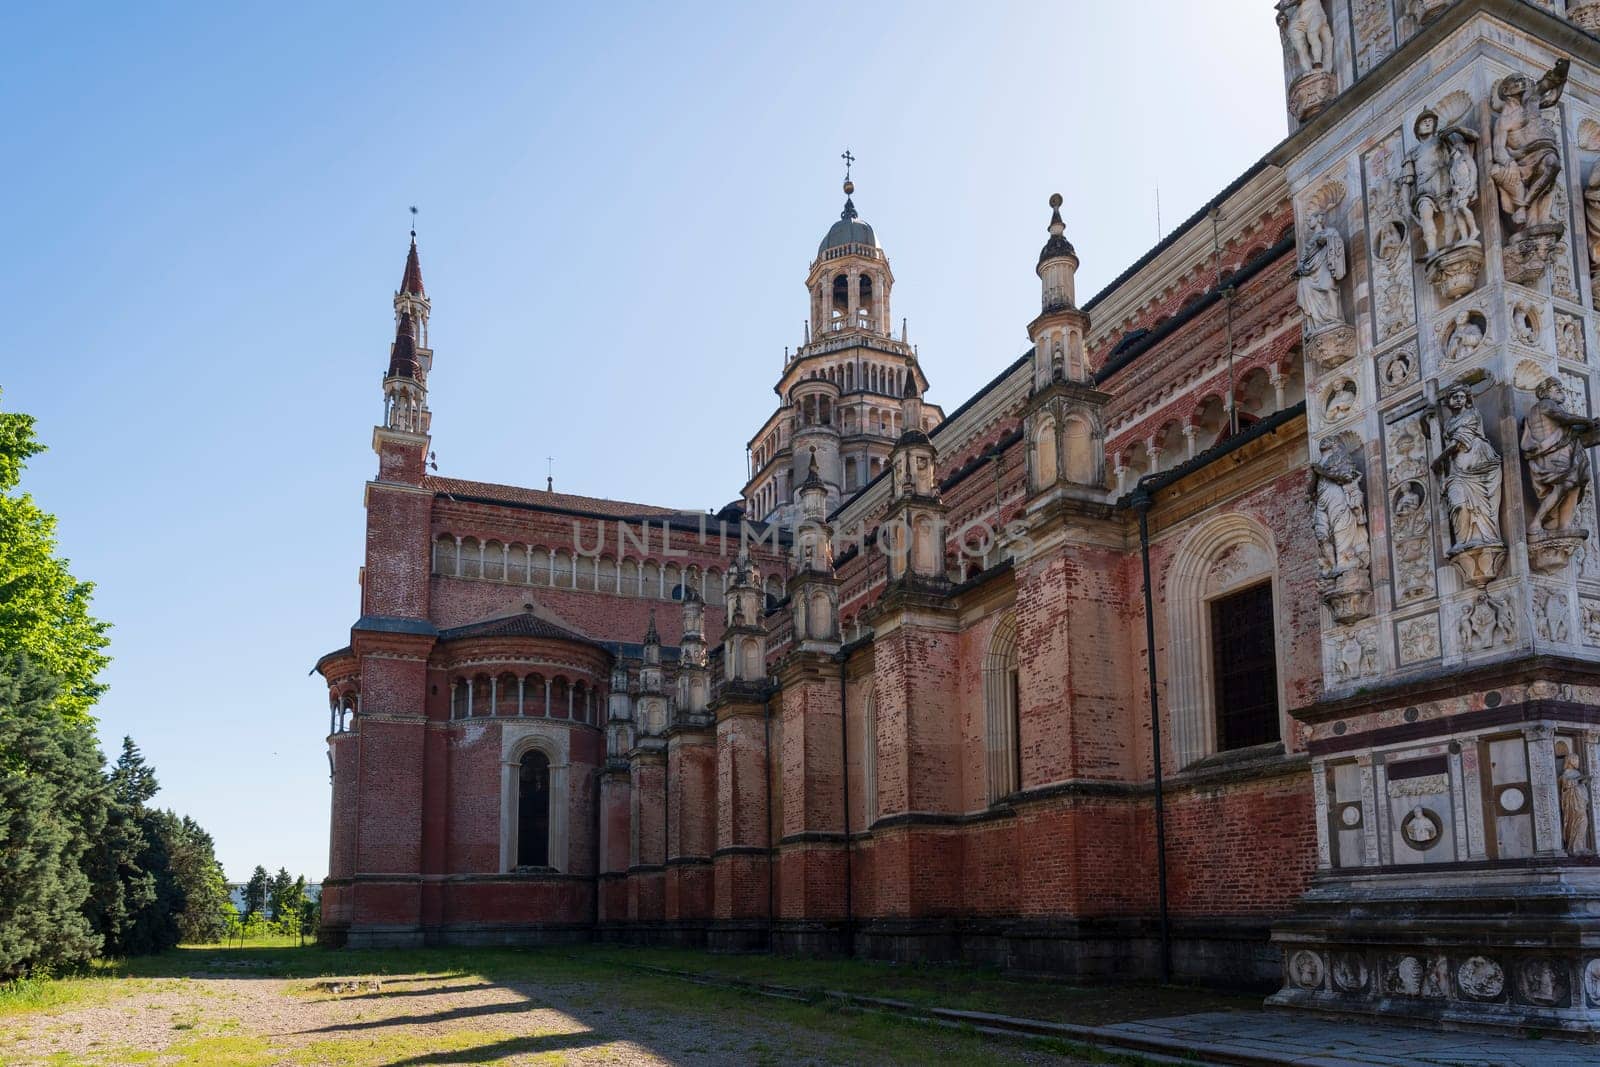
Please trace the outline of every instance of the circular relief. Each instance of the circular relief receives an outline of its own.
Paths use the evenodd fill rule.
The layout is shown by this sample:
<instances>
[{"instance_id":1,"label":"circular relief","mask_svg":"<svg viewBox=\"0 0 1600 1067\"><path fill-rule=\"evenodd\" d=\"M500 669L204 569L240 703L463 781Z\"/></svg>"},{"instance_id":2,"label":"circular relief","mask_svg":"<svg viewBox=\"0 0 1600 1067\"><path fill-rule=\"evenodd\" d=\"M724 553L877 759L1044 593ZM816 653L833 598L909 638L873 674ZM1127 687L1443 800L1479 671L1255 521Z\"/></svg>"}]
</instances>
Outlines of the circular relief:
<instances>
[{"instance_id":1,"label":"circular relief","mask_svg":"<svg viewBox=\"0 0 1600 1067\"><path fill-rule=\"evenodd\" d=\"M1333 725L1332 732L1336 735L1343 735L1348 729L1347 724L1342 720L1337 722Z\"/></svg>"},{"instance_id":2,"label":"circular relief","mask_svg":"<svg viewBox=\"0 0 1600 1067\"><path fill-rule=\"evenodd\" d=\"M1368 982L1368 970L1364 960L1357 953L1342 953L1333 958L1332 977L1335 985L1343 991L1352 993L1364 991Z\"/></svg>"},{"instance_id":3,"label":"circular relief","mask_svg":"<svg viewBox=\"0 0 1600 1067\"><path fill-rule=\"evenodd\" d=\"M1318 953L1306 950L1300 950L1293 954L1290 960L1289 971L1291 980L1299 987L1307 989L1317 989L1323 984L1324 966Z\"/></svg>"},{"instance_id":4,"label":"circular relief","mask_svg":"<svg viewBox=\"0 0 1600 1067\"><path fill-rule=\"evenodd\" d=\"M1583 971L1582 980L1585 993L1591 1005L1600 1004L1600 958L1588 960Z\"/></svg>"},{"instance_id":5,"label":"circular relief","mask_svg":"<svg viewBox=\"0 0 1600 1067\"><path fill-rule=\"evenodd\" d=\"M1464 994L1475 999L1495 999L1503 993L1505 985L1504 971L1499 964L1483 956L1473 956L1462 963L1457 972L1457 983Z\"/></svg>"},{"instance_id":6,"label":"circular relief","mask_svg":"<svg viewBox=\"0 0 1600 1067\"><path fill-rule=\"evenodd\" d=\"M1442 822L1437 814L1419 805L1412 808L1401 822L1401 833L1406 842L1413 848L1420 851L1425 851L1434 847L1442 840Z\"/></svg>"},{"instance_id":7,"label":"circular relief","mask_svg":"<svg viewBox=\"0 0 1600 1067\"><path fill-rule=\"evenodd\" d=\"M1491 691L1485 695L1485 703L1487 707L1494 708L1499 706L1502 701L1502 694L1498 691Z\"/></svg>"},{"instance_id":8,"label":"circular relief","mask_svg":"<svg viewBox=\"0 0 1600 1067\"><path fill-rule=\"evenodd\" d=\"M1346 828L1356 828L1362 823L1362 812L1359 804L1345 804L1340 808L1338 817L1341 824Z\"/></svg>"},{"instance_id":9,"label":"circular relief","mask_svg":"<svg viewBox=\"0 0 1600 1067\"><path fill-rule=\"evenodd\" d=\"M1526 808L1527 797L1523 789L1519 786L1508 786L1499 791L1499 805L1504 814L1516 814L1521 812Z\"/></svg>"},{"instance_id":10,"label":"circular relief","mask_svg":"<svg viewBox=\"0 0 1600 1067\"><path fill-rule=\"evenodd\" d=\"M1403 713L1403 719L1408 723L1417 721L1420 713L1416 707L1407 707Z\"/></svg>"}]
</instances>

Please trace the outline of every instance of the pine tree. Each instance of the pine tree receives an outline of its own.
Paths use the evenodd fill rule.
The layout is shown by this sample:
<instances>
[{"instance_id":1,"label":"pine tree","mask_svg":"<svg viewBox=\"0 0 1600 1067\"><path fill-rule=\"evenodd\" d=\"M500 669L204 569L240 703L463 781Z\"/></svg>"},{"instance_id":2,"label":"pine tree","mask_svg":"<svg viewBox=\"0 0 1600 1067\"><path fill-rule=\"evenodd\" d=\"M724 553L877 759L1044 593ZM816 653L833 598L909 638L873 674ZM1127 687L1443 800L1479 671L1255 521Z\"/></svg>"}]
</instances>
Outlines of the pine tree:
<instances>
[{"instance_id":1,"label":"pine tree","mask_svg":"<svg viewBox=\"0 0 1600 1067\"><path fill-rule=\"evenodd\" d=\"M274 922L281 921L285 916L298 914L298 909L292 899L293 880L285 868L281 867L272 879L268 895L269 907L268 918Z\"/></svg>"},{"instance_id":2,"label":"pine tree","mask_svg":"<svg viewBox=\"0 0 1600 1067\"><path fill-rule=\"evenodd\" d=\"M245 909L244 916L247 918L262 911L266 905L270 879L266 869L258 864L246 884L244 893Z\"/></svg>"},{"instance_id":3,"label":"pine tree","mask_svg":"<svg viewBox=\"0 0 1600 1067\"><path fill-rule=\"evenodd\" d=\"M84 911L91 892L83 864L91 842L103 832L107 813L100 758L90 723L80 716L69 716L58 699L58 682L18 652L0 659L0 857L0 979L76 966L98 953L102 943Z\"/></svg>"}]
</instances>

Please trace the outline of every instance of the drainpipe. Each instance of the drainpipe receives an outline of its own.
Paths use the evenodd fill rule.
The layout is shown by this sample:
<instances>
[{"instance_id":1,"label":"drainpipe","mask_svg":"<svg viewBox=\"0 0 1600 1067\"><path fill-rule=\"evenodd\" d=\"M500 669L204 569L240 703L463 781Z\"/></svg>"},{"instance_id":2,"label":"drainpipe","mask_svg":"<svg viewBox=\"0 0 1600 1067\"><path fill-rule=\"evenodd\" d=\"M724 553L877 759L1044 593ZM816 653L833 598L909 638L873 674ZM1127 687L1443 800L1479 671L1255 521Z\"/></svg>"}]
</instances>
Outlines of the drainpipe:
<instances>
[{"instance_id":1,"label":"drainpipe","mask_svg":"<svg viewBox=\"0 0 1600 1067\"><path fill-rule=\"evenodd\" d=\"M772 800L772 755L770 743L771 693L764 702L764 748L765 792L764 803L768 833L768 891L769 951L773 950L773 929L777 920L775 908L775 866L776 844L773 831Z\"/></svg>"},{"instance_id":2,"label":"drainpipe","mask_svg":"<svg viewBox=\"0 0 1600 1067\"><path fill-rule=\"evenodd\" d=\"M1170 983L1172 975L1171 944L1167 876L1160 713L1158 699L1152 589L1149 546L1148 512L1153 503L1153 493L1141 482L1135 489L1129 502L1138 514L1143 577L1144 610L1147 647L1147 668L1151 717L1151 737L1154 778L1154 801L1159 910L1160 951L1160 975L1163 983Z\"/></svg>"},{"instance_id":3,"label":"drainpipe","mask_svg":"<svg viewBox=\"0 0 1600 1067\"><path fill-rule=\"evenodd\" d=\"M848 726L846 692L846 666L847 656L842 650L835 654L839 667L841 731L841 767L846 873L844 885L844 896L846 915L846 932L850 957L855 955L854 919L853 914L853 872L850 811Z\"/></svg>"}]
</instances>

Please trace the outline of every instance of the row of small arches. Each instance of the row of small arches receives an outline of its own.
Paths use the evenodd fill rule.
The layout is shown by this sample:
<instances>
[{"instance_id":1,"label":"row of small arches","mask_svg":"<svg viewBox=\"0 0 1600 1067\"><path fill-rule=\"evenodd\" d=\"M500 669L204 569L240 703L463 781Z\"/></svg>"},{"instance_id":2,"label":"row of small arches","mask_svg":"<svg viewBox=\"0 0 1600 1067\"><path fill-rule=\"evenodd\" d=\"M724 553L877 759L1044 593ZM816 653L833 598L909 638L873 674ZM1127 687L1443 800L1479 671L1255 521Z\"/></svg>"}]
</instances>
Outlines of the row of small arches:
<instances>
[{"instance_id":1,"label":"row of small arches","mask_svg":"<svg viewBox=\"0 0 1600 1067\"><path fill-rule=\"evenodd\" d=\"M584 590L655 599L681 601L692 587L709 606L723 606L730 576L718 568L634 560L571 553L565 550L442 534L434 540L432 570L437 575L488 580L524 585ZM775 600L783 594L780 580L770 575L764 591Z\"/></svg>"},{"instance_id":2,"label":"row of small arches","mask_svg":"<svg viewBox=\"0 0 1600 1067\"><path fill-rule=\"evenodd\" d=\"M1136 440L1120 451L1116 465L1124 469L1129 483L1147 473L1164 471L1177 466L1227 437L1229 428L1226 402L1220 394L1212 393L1201 399L1188 423L1191 432L1185 433L1185 424L1176 418L1169 419L1147 439ZM1237 412L1241 428L1283 408L1292 406L1304 398L1303 378L1291 362L1291 370L1274 381L1273 376L1263 367L1253 368L1241 377L1235 391Z\"/></svg>"},{"instance_id":3,"label":"row of small arches","mask_svg":"<svg viewBox=\"0 0 1600 1067\"><path fill-rule=\"evenodd\" d=\"M453 679L450 684L450 719L455 720L483 717L543 717L599 725L603 716L604 703L596 686L581 679L570 679L562 675L546 676L536 672L525 675L503 672L496 674L485 673Z\"/></svg>"}]
</instances>

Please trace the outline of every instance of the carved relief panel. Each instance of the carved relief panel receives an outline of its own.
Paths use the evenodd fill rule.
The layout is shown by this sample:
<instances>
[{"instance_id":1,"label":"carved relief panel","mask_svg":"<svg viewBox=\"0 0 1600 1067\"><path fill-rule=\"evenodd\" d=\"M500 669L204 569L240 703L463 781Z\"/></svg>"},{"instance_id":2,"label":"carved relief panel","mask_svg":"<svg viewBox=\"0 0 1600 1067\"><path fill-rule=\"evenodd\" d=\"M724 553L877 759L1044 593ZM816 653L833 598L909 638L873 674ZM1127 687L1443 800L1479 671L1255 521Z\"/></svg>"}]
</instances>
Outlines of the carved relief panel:
<instances>
[{"instance_id":1,"label":"carved relief panel","mask_svg":"<svg viewBox=\"0 0 1600 1067\"><path fill-rule=\"evenodd\" d=\"M1405 161L1405 149L1402 134L1397 130L1363 155L1361 165L1365 189L1371 281L1374 344L1380 348L1416 324L1416 312L1413 279L1411 221L1406 209L1401 187L1402 168Z\"/></svg>"},{"instance_id":2,"label":"carved relief panel","mask_svg":"<svg viewBox=\"0 0 1600 1067\"><path fill-rule=\"evenodd\" d=\"M1422 602L1437 595L1427 433L1423 426L1424 410L1414 409L1391 417L1384 430L1389 517L1388 525L1394 587L1394 600L1397 607Z\"/></svg>"}]
</instances>

